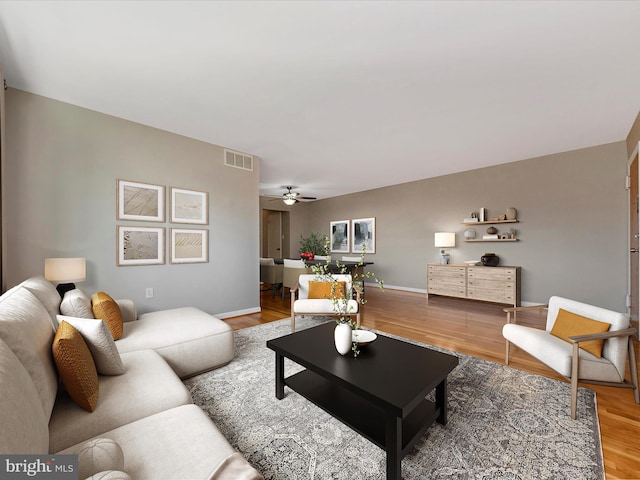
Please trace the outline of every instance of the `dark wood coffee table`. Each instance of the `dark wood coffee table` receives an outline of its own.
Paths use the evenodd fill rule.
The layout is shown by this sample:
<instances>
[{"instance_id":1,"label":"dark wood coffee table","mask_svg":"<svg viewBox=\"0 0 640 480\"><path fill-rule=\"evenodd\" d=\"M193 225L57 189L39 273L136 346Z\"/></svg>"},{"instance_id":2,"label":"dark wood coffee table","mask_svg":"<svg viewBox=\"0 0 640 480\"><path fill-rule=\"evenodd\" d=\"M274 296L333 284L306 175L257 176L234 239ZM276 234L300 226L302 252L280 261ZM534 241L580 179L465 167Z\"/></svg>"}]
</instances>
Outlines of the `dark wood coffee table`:
<instances>
[{"instance_id":1,"label":"dark wood coffee table","mask_svg":"<svg viewBox=\"0 0 640 480\"><path fill-rule=\"evenodd\" d=\"M387 480L401 480L401 460L412 448L434 421L447 424L447 376L458 364L458 357L380 335L372 344L361 348L361 355L355 359L350 353L342 357L335 349L333 337L335 321L268 341L266 346L276 352L276 398L283 399L285 384L384 450L387 455ZM284 378L284 358L291 360L307 369ZM435 389L435 403L424 398Z\"/></svg>"}]
</instances>

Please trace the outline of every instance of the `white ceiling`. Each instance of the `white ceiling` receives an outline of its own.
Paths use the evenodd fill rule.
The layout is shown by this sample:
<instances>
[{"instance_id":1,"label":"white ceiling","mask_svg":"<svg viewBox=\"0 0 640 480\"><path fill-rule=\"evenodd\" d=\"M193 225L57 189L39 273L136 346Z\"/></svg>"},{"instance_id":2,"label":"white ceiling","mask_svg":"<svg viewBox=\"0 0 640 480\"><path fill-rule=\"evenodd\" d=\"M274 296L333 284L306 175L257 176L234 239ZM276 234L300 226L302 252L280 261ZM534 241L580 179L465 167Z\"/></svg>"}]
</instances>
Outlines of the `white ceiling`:
<instances>
[{"instance_id":1,"label":"white ceiling","mask_svg":"<svg viewBox=\"0 0 640 480\"><path fill-rule=\"evenodd\" d=\"M369 1L116 2L0 1L0 57L10 86L261 157L261 193L282 193L281 185L296 185L301 194L323 198L543 155L624 140L640 108L640 1L529 1L507 2Z\"/></svg>"}]
</instances>

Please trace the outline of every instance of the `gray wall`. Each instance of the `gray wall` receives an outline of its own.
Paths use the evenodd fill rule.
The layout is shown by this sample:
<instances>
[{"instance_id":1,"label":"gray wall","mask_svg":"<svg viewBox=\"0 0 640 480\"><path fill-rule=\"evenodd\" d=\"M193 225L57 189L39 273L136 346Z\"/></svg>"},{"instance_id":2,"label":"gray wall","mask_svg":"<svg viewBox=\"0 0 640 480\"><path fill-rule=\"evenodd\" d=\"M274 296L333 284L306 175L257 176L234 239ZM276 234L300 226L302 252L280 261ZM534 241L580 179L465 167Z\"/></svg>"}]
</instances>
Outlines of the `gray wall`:
<instances>
[{"instance_id":1,"label":"gray wall","mask_svg":"<svg viewBox=\"0 0 640 480\"><path fill-rule=\"evenodd\" d=\"M627 193L625 186L627 158L625 141L606 145L526 160L308 203L308 231L316 230L328 235L330 221L376 216L376 254L366 256L376 264L371 268L387 285L426 291L426 263L439 262L439 249L434 247L434 233L438 231L456 232L456 248L451 250L452 262L477 259L485 252L497 253L503 265L522 266L522 298L524 302L545 303L551 295L561 295L624 312L627 289ZM497 226L501 232L516 227L520 241L513 243L464 243L463 236L464 226L459 222L481 207L487 208L491 216L506 212L507 207L517 207L520 224ZM479 237L486 230L486 225L475 227Z\"/></svg>"},{"instance_id":2,"label":"gray wall","mask_svg":"<svg viewBox=\"0 0 640 480\"><path fill-rule=\"evenodd\" d=\"M3 181L5 205L6 255L4 287L9 287L34 274L43 274L45 257L81 256L87 258L87 280L77 285L89 294L102 289L116 298L133 298L141 312L183 306L196 306L210 313L251 312L259 310L258 272L259 232L259 161L256 156L253 172L223 166L223 148L10 88L6 94L6 154ZM116 267L116 225L164 226L167 234L171 226L184 228L189 226L140 222L116 221L116 178L209 192L209 263L182 265L136 266ZM146 287L154 287L155 299L144 299Z\"/></svg>"}]
</instances>

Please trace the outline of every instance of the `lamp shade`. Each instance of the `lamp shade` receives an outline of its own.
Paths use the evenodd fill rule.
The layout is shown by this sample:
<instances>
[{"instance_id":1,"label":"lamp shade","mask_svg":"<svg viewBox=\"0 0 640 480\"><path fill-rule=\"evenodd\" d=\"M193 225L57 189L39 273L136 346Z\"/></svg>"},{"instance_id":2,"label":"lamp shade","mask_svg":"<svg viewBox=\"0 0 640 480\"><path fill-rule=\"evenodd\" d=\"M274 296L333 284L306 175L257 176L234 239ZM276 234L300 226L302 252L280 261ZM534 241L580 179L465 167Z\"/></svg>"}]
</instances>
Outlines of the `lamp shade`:
<instances>
[{"instance_id":1,"label":"lamp shade","mask_svg":"<svg viewBox=\"0 0 640 480\"><path fill-rule=\"evenodd\" d=\"M447 232L436 232L434 235L434 246L441 248L448 248L455 247L455 233Z\"/></svg>"},{"instance_id":2,"label":"lamp shade","mask_svg":"<svg viewBox=\"0 0 640 480\"><path fill-rule=\"evenodd\" d=\"M294 198L286 197L288 198L284 198L283 201L285 204L290 206L295 204L296 203L296 199Z\"/></svg>"},{"instance_id":3,"label":"lamp shade","mask_svg":"<svg viewBox=\"0 0 640 480\"><path fill-rule=\"evenodd\" d=\"M45 258L45 278L52 282L75 282L84 281L86 278L86 258Z\"/></svg>"}]
</instances>

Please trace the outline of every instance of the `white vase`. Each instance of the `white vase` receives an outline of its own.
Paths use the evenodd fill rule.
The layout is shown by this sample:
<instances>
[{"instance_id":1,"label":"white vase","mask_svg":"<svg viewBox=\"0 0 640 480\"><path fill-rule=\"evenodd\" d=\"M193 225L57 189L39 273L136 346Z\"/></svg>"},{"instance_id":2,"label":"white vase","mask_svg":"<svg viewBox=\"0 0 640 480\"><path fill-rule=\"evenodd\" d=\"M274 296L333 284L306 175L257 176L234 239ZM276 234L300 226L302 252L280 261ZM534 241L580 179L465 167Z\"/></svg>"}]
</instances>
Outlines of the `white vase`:
<instances>
[{"instance_id":1,"label":"white vase","mask_svg":"<svg viewBox=\"0 0 640 480\"><path fill-rule=\"evenodd\" d=\"M334 338L336 350L342 355L344 355L350 351L352 346L352 330L351 326L347 323L339 323L336 327L334 331Z\"/></svg>"}]
</instances>

